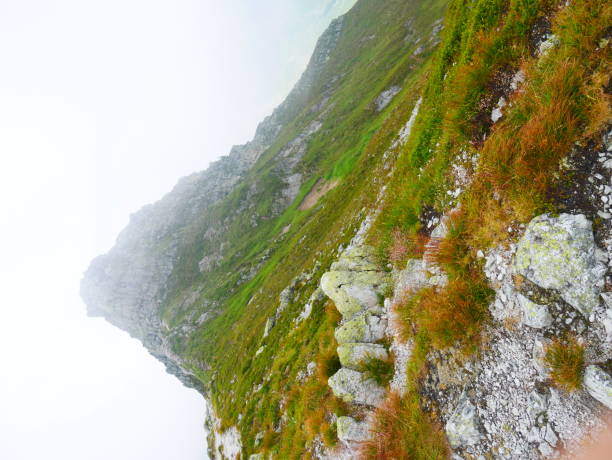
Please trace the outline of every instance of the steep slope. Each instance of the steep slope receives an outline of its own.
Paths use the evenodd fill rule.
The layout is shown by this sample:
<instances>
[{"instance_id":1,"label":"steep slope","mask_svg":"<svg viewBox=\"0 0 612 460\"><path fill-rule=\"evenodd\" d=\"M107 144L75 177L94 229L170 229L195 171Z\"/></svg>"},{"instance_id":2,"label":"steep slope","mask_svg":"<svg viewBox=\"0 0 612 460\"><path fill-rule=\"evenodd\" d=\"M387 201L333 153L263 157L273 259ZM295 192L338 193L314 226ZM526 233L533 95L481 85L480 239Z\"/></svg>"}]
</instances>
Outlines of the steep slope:
<instances>
[{"instance_id":1,"label":"steep slope","mask_svg":"<svg viewBox=\"0 0 612 460\"><path fill-rule=\"evenodd\" d=\"M610 7L594 0L577 0L570 4L541 0L449 1L363 0L344 16L334 21L319 41L307 69L287 99L258 128L255 138L203 172L182 179L170 194L135 214L111 251L93 261L81 285L90 315L100 315L137 338L187 385L197 388L211 402L209 451L213 457L272 458L445 458L451 455L535 458L572 447L601 428L610 403L604 394L612 388L610 329L607 306L610 221L608 154L609 99ZM497 404L494 394L503 394L507 402Z\"/></svg>"},{"instance_id":2,"label":"steep slope","mask_svg":"<svg viewBox=\"0 0 612 460\"><path fill-rule=\"evenodd\" d=\"M226 422L235 421L243 404L229 399L233 385L242 399L258 383L269 364L255 370L248 368L260 343L267 319L275 314L278 296L301 272L321 270L331 261L333 249L350 236L350 228L359 222L358 210L373 199L367 186L381 162L373 138L400 95L409 91L407 82L415 75L435 46L445 0L426 4L416 1L361 1L346 15L334 21L320 39L305 72L284 103L258 127L254 141L237 147L207 170L182 179L168 196L134 214L111 252L94 260L82 283L82 293L91 315L101 315L137 338L187 385L194 386L211 398L216 412ZM338 183L311 209L297 209L303 199L315 184ZM279 321L273 335L280 335L289 325ZM317 283L313 277L304 290L312 290ZM320 317L310 326L315 334ZM228 363L227 353L236 358Z\"/></svg>"}]
</instances>

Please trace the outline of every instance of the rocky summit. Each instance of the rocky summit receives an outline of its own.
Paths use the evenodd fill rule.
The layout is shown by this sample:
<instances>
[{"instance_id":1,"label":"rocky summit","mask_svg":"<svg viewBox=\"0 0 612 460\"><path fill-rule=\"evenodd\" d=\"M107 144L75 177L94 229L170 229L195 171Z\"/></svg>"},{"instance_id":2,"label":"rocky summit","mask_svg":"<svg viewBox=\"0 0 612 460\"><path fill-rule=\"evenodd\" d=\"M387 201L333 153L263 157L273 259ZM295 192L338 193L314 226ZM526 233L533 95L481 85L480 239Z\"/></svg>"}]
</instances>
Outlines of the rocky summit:
<instances>
[{"instance_id":1,"label":"rocky summit","mask_svg":"<svg viewBox=\"0 0 612 460\"><path fill-rule=\"evenodd\" d=\"M260 123L252 141L234 148L207 169L182 179L165 197L133 214L112 250L92 261L80 285L89 315L100 316L134 336L179 379L207 400L208 455L215 459L538 459L577 455L588 443L598 442L612 415L612 121L610 70L612 6L597 0L563 2L510 0L357 0L349 12L333 21L319 39L304 73L282 104Z\"/></svg>"}]
</instances>

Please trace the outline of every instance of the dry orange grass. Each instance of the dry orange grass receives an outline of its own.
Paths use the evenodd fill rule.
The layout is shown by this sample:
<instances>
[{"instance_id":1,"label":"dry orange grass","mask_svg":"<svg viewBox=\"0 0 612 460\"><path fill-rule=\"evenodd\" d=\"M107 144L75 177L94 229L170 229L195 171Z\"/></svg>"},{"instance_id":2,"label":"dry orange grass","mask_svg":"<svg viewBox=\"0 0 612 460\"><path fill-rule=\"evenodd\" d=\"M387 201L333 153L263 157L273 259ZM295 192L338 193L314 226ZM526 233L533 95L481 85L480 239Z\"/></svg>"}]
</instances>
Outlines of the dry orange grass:
<instances>
[{"instance_id":1,"label":"dry orange grass","mask_svg":"<svg viewBox=\"0 0 612 460\"><path fill-rule=\"evenodd\" d=\"M382 406L375 411L371 431L372 435L369 441L362 443L359 449L359 458L365 460L427 459L434 460L448 458L448 449L445 437L438 425L433 422L429 416L423 413L419 405L418 396L408 395L402 398L395 392L389 395Z\"/></svg>"},{"instance_id":2,"label":"dry orange grass","mask_svg":"<svg viewBox=\"0 0 612 460\"><path fill-rule=\"evenodd\" d=\"M555 339L545 350L545 361L551 370L551 378L556 385L567 391L574 391L579 389L582 384L582 374L584 367L584 345L580 344L574 336L568 336L561 339Z\"/></svg>"}]
</instances>

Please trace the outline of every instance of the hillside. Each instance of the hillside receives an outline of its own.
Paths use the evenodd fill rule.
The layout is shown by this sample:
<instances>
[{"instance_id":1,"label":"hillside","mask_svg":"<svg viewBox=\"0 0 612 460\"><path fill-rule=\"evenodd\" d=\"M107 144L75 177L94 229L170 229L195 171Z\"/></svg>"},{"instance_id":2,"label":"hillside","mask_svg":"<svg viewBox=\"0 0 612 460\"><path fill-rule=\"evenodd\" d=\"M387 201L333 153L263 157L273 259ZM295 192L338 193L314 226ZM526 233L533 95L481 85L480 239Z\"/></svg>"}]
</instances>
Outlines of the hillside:
<instances>
[{"instance_id":1,"label":"hillside","mask_svg":"<svg viewBox=\"0 0 612 460\"><path fill-rule=\"evenodd\" d=\"M186 385L198 389L209 402L210 456L216 458L449 458L453 453L464 458L538 458L573 449L599 432L612 408L612 286L608 267L612 265L612 135L610 131L610 28L612 7L596 0L577 0L570 3L541 0L360 0L347 14L333 21L319 40L307 68L287 99L259 125L253 141L236 147L206 170L182 179L167 196L135 213L111 251L93 260L80 287L90 315L101 316L136 337Z\"/></svg>"}]
</instances>

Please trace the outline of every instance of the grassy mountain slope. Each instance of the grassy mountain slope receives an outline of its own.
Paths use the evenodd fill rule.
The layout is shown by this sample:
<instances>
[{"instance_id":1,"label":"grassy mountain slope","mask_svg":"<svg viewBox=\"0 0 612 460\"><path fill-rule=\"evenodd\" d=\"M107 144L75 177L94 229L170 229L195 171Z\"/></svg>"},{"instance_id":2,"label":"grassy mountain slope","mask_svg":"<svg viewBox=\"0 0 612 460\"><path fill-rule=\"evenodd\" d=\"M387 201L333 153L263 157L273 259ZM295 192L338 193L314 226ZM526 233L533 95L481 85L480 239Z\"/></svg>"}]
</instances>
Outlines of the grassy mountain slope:
<instances>
[{"instance_id":1,"label":"grassy mountain slope","mask_svg":"<svg viewBox=\"0 0 612 460\"><path fill-rule=\"evenodd\" d=\"M408 368L408 393L394 397L374 415L375 441L361 447L365 458L445 458L449 452L433 403L423 391L428 355L455 346L465 355L477 355L482 347L482 329L490 320L487 308L492 296L477 252L508 241L508 228L516 228L541 212L559 209L551 193L563 176L558 164L576 142L591 143L609 121L609 28L611 7L594 0L575 0L569 6L548 0L360 0L344 17L333 22L319 42L307 70L285 102L261 124L253 143L238 147L208 171L183 180L168 197L136 214L112 251L93 262L82 287L91 314L100 314L137 337L176 374L205 394L221 424L216 431L237 427L245 456L261 451L277 458L308 458L337 443L335 417L356 411L332 394L326 381L339 367L333 330L341 319L332 302L318 291L319 280L373 210L381 208L367 239L378 250L380 266L402 270L408 259L423 256L422 242L432 232L431 222L454 209L452 230L436 250L437 263L450 278L446 288L426 290L399 308L405 336L416 343ZM395 141L421 98L420 111L406 144ZM560 41L555 52L540 57L539 46L551 30ZM502 96L508 103L498 124L490 116ZM520 69L526 81L519 92L511 81ZM386 90L397 92L386 107L380 103ZM307 305L312 309L306 320L296 321ZM327 191L318 199L306 196L323 187ZM459 166L469 180L456 177Z\"/></svg>"}]
</instances>

